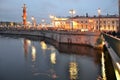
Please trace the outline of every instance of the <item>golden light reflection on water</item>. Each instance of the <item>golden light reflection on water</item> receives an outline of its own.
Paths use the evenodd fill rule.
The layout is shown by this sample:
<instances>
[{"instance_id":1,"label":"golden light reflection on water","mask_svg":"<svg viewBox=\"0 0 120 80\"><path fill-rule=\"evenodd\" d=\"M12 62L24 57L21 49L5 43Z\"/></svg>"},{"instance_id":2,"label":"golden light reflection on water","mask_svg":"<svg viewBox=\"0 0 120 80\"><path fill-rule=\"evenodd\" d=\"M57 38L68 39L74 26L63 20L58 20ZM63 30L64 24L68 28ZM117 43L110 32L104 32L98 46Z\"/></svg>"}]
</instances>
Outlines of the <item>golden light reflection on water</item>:
<instances>
[{"instance_id":1,"label":"golden light reflection on water","mask_svg":"<svg viewBox=\"0 0 120 80\"><path fill-rule=\"evenodd\" d=\"M32 46L31 45L31 41L27 39L24 39L23 44L24 42L23 46L24 44L24 54L25 52L27 56L28 53L28 47Z\"/></svg>"},{"instance_id":2,"label":"golden light reflection on water","mask_svg":"<svg viewBox=\"0 0 120 80\"><path fill-rule=\"evenodd\" d=\"M56 53L54 52L52 53L51 54L50 59L52 64L56 64Z\"/></svg>"},{"instance_id":3,"label":"golden light reflection on water","mask_svg":"<svg viewBox=\"0 0 120 80\"><path fill-rule=\"evenodd\" d=\"M36 49L33 45L32 47L32 61L35 61L36 59Z\"/></svg>"},{"instance_id":4,"label":"golden light reflection on water","mask_svg":"<svg viewBox=\"0 0 120 80\"><path fill-rule=\"evenodd\" d=\"M41 49L43 52L47 50L49 50L50 55L49 53L49 59L46 60L50 60L48 62L52 65L48 67L51 69L44 71L46 72L41 72L37 69L39 69L38 65L37 67L36 64L38 61L36 59L37 55L40 55L36 53L36 49L37 49L36 43L34 43L29 40L26 40L25 38L24 47L25 49L26 47L25 51L29 51L29 47L31 51L30 54L31 58L29 59L31 60L32 57L32 61L33 75L35 76L44 75L50 77L54 79L58 78L59 76L56 71L57 70L53 68L56 67L57 64L60 64L56 62L58 61L57 58L57 54L58 56L56 48L53 46L48 45L47 47L47 44L43 41L42 41L38 44L41 48ZM69 66L69 76L70 80L77 80L79 78L78 73L78 63L76 62L76 58L74 54L73 56L69 58L71 59L69 65L66 66ZM46 59L46 55L44 55L45 57ZM62 50L64 50L63 48ZM41 56L43 56L42 54Z\"/></svg>"},{"instance_id":5,"label":"golden light reflection on water","mask_svg":"<svg viewBox=\"0 0 120 80\"><path fill-rule=\"evenodd\" d=\"M77 66L78 66L76 62L70 62L69 67L70 79L73 80L77 80L78 76L78 70Z\"/></svg>"},{"instance_id":6,"label":"golden light reflection on water","mask_svg":"<svg viewBox=\"0 0 120 80\"><path fill-rule=\"evenodd\" d=\"M26 40L28 45L30 46L31 44L31 40Z\"/></svg>"},{"instance_id":7,"label":"golden light reflection on water","mask_svg":"<svg viewBox=\"0 0 120 80\"><path fill-rule=\"evenodd\" d=\"M45 42L43 41L41 41L40 44L42 49L45 50L47 49L47 46Z\"/></svg>"}]
</instances>

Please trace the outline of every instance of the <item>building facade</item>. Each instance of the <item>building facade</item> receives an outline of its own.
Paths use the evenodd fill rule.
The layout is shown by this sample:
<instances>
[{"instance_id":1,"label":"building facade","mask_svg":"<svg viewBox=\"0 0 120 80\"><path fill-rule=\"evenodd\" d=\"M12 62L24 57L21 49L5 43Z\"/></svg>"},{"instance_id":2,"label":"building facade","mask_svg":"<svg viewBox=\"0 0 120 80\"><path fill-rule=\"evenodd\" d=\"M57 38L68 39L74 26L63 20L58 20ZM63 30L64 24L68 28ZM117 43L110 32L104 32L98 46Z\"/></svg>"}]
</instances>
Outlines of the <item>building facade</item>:
<instances>
[{"instance_id":1,"label":"building facade","mask_svg":"<svg viewBox=\"0 0 120 80\"><path fill-rule=\"evenodd\" d=\"M79 16L81 17L67 18L56 18L52 20L53 27L60 29L68 30L72 30L70 29L74 30L89 31L98 31L96 30L105 31L117 31L119 26L119 20L118 16L107 16L95 17L91 17Z\"/></svg>"}]
</instances>

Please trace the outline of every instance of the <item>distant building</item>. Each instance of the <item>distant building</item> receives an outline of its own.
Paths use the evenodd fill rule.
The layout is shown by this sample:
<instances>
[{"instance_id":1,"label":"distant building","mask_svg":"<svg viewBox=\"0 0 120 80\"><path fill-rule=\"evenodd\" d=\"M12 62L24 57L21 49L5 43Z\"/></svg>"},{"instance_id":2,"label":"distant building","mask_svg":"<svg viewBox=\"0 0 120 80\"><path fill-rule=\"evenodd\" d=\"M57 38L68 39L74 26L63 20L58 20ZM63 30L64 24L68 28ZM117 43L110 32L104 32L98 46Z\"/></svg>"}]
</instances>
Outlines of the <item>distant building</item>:
<instances>
[{"instance_id":1,"label":"distant building","mask_svg":"<svg viewBox=\"0 0 120 80\"><path fill-rule=\"evenodd\" d=\"M21 23L15 22L2 21L0 23L0 27L10 27L21 26Z\"/></svg>"},{"instance_id":2,"label":"distant building","mask_svg":"<svg viewBox=\"0 0 120 80\"><path fill-rule=\"evenodd\" d=\"M56 18L52 20L52 23L55 28L68 30L71 29L76 30L80 30L84 31L85 30L94 31L98 30L103 31L117 31L118 29L119 24L119 20L118 16L114 15L106 15L108 16L95 17L97 16L92 17L86 16L77 16L73 18ZM74 28L71 28L72 27Z\"/></svg>"}]
</instances>

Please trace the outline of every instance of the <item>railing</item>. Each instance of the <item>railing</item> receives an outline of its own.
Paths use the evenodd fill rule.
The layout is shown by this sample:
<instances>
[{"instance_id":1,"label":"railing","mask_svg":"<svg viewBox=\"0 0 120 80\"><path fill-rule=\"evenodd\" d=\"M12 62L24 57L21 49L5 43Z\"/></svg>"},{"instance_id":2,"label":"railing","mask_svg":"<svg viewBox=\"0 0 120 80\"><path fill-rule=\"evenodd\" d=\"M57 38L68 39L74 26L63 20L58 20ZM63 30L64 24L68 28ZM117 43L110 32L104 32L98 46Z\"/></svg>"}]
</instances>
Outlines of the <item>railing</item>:
<instances>
[{"instance_id":1,"label":"railing","mask_svg":"<svg viewBox=\"0 0 120 80\"><path fill-rule=\"evenodd\" d=\"M112 48L119 57L120 59L120 39L111 35L103 33L103 35L105 39L108 43L109 46L112 47Z\"/></svg>"},{"instance_id":2,"label":"railing","mask_svg":"<svg viewBox=\"0 0 120 80\"><path fill-rule=\"evenodd\" d=\"M103 35L105 39L105 44L107 48L112 59L113 67L114 65L114 70L117 80L119 80L120 78L120 39L115 37L114 36L103 33Z\"/></svg>"}]
</instances>

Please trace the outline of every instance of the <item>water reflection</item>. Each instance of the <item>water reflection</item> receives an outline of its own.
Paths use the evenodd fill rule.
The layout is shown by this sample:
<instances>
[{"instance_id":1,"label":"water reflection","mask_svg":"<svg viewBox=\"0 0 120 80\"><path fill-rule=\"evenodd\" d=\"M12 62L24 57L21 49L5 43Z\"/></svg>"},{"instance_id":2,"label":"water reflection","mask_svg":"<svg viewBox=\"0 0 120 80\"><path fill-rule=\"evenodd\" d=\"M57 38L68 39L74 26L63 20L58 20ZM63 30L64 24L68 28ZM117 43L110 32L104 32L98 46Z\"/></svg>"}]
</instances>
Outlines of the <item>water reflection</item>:
<instances>
[{"instance_id":1,"label":"water reflection","mask_svg":"<svg viewBox=\"0 0 120 80\"><path fill-rule=\"evenodd\" d=\"M24 39L24 51L26 58L28 54L28 43L26 39Z\"/></svg>"},{"instance_id":2,"label":"water reflection","mask_svg":"<svg viewBox=\"0 0 120 80\"><path fill-rule=\"evenodd\" d=\"M58 78L58 77L54 68L56 63L56 53L54 51L53 54L52 52L50 56L51 66L50 73L52 78L54 79Z\"/></svg>"},{"instance_id":3,"label":"water reflection","mask_svg":"<svg viewBox=\"0 0 120 80\"><path fill-rule=\"evenodd\" d=\"M31 64L32 66L32 71L34 76L46 76L50 78L55 79L60 78L60 75L58 75L58 70L56 70L56 67L57 65L61 66L64 64L60 65L59 65L60 64L56 62L61 60L59 59L61 58L56 58L59 57L57 53L58 53L59 50L59 54L66 54L70 56L68 57L70 60L71 61L66 61L70 64L68 65L69 71L68 69L69 74L69 78L68 79L72 80L76 80L80 78L78 77L81 77L79 73L80 70L78 65L79 58L76 58L81 55L82 56L94 57L93 58L93 59L96 65L100 62L100 56L98 59L98 56L100 52L97 51L89 47L84 46L72 45L67 45L61 44L54 47L55 46L49 45L44 41L40 41L40 45L37 44L38 42L28 40L24 40L24 44L25 48L24 46L25 53L26 55L26 51L28 54L28 47L32 48L31 49L32 58L31 58L33 63ZM41 53L39 53L39 50L37 54L36 55L36 50L38 47L39 46L41 51L43 52ZM36 59L37 55L38 56L40 56L42 57L37 60ZM37 64L39 63L43 63L41 65ZM40 66L43 65L44 65L44 70L43 67ZM47 55L40 55L42 54L46 54ZM99 75L96 75L96 79L97 77ZM67 58L63 60L65 60L68 58L66 57ZM42 61L43 61L44 62L40 62ZM85 64L88 65L90 64ZM41 59L44 59L42 60L41 60ZM64 63L63 61L62 63ZM49 64L51 65L48 65Z\"/></svg>"},{"instance_id":4,"label":"water reflection","mask_svg":"<svg viewBox=\"0 0 120 80\"><path fill-rule=\"evenodd\" d=\"M12 57L10 57L9 56L9 60L13 60L11 63L9 72L10 72L13 78L14 74L16 76L15 79L11 79L11 75L10 77L9 74L3 73L0 72L0 76L2 73L2 75L6 74L6 77L9 78L4 80L8 80L47 80L79 80L77 79L84 80L96 80L97 76L101 74L100 71L100 60L101 56L98 56L101 54L99 54L100 52L95 50L92 48L84 46L72 45L67 45L61 44L53 46L50 44L46 43L46 41L37 41L26 39L22 39L23 43L22 45L21 40L16 38L16 43L13 38L13 44L18 44L21 46L9 47L14 50L15 50L15 52L10 54ZM7 64L3 65L2 64L2 71L4 70L5 72L6 68L4 67L8 64L5 62L3 62ZM13 73L12 70L14 70L15 67L17 70L17 72ZM19 61L21 62L13 63L14 60L15 62L17 57L17 61ZM18 53L19 56L17 56L16 57L14 53ZM8 59L8 57L4 57L4 61ZM6 44L5 47L8 46L8 47L11 45ZM3 52L5 53L1 55L4 55L8 52ZM3 49L2 46L1 48ZM23 59L28 59L26 60ZM17 47L17 51L16 49ZM21 50L22 48L22 52ZM8 56L8 54L6 55ZM14 69L13 67L14 65ZM88 71L89 69L89 73ZM20 66L17 66L18 65Z\"/></svg>"},{"instance_id":5,"label":"water reflection","mask_svg":"<svg viewBox=\"0 0 120 80\"><path fill-rule=\"evenodd\" d=\"M70 76L70 80L77 80L78 76L78 67L77 69L78 66L76 62L70 62L69 67Z\"/></svg>"},{"instance_id":6,"label":"water reflection","mask_svg":"<svg viewBox=\"0 0 120 80\"><path fill-rule=\"evenodd\" d=\"M36 59L36 50L35 46L32 46L32 61L35 61Z\"/></svg>"},{"instance_id":7,"label":"water reflection","mask_svg":"<svg viewBox=\"0 0 120 80\"><path fill-rule=\"evenodd\" d=\"M44 54L47 49L47 46L45 42L43 41L41 41L40 44L41 48L43 52Z\"/></svg>"},{"instance_id":8,"label":"water reflection","mask_svg":"<svg viewBox=\"0 0 120 80\"><path fill-rule=\"evenodd\" d=\"M50 59L52 64L56 64L56 53L54 52L52 54L51 52L51 56Z\"/></svg>"}]
</instances>

